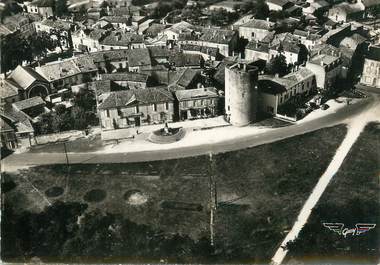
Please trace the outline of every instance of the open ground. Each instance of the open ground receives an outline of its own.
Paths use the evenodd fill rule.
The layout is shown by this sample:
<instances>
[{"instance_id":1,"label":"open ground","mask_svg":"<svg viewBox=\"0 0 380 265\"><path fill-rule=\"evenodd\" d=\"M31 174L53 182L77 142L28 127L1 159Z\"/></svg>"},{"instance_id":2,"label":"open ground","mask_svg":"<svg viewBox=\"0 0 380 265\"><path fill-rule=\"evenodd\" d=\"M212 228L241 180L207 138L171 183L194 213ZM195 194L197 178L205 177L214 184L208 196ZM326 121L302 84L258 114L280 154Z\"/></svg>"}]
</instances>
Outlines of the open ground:
<instances>
[{"instance_id":1,"label":"open ground","mask_svg":"<svg viewBox=\"0 0 380 265\"><path fill-rule=\"evenodd\" d=\"M71 165L69 169L64 165L42 166L7 174L5 178L8 186L17 185L6 192L4 198L4 206L11 205L19 212L26 210L38 212L56 200L83 202L89 205L88 211L96 209L113 213L118 213L135 222L144 224L168 234L176 233L188 235L195 240L209 236L209 230L210 174L215 177L217 193L217 206L215 224L215 256L213 261L222 262L267 262L293 223L302 205L331 160L346 132L345 125L340 125L249 149L215 155L211 162L208 156L201 156L182 159L137 163L115 164ZM225 248L229 251L223 256L218 256Z\"/></svg>"}]
</instances>

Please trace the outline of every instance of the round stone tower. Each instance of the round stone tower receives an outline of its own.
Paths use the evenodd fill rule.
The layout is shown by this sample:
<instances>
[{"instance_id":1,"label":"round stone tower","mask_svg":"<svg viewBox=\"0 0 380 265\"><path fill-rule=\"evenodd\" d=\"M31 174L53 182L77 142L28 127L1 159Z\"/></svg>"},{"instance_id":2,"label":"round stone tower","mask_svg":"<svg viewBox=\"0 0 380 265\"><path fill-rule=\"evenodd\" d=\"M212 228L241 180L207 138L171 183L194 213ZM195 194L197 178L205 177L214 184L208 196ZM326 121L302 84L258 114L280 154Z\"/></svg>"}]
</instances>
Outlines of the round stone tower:
<instances>
[{"instance_id":1,"label":"round stone tower","mask_svg":"<svg viewBox=\"0 0 380 265\"><path fill-rule=\"evenodd\" d=\"M258 90L257 86L258 78L258 67L244 63L239 62L232 65L226 66L225 71L225 111L227 119L233 126L244 126L256 121L258 105Z\"/></svg>"}]
</instances>

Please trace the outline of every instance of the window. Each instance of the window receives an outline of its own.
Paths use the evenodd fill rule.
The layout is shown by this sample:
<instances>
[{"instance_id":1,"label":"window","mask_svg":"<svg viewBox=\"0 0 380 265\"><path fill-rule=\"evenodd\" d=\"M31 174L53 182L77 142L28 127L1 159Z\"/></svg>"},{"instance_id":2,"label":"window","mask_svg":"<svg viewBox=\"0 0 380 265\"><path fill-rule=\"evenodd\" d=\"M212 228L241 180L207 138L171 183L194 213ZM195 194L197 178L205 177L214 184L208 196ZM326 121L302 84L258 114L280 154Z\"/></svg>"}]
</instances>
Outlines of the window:
<instances>
[{"instance_id":1,"label":"window","mask_svg":"<svg viewBox=\"0 0 380 265\"><path fill-rule=\"evenodd\" d=\"M110 114L108 108L106 111L106 117L110 117Z\"/></svg>"},{"instance_id":2,"label":"window","mask_svg":"<svg viewBox=\"0 0 380 265\"><path fill-rule=\"evenodd\" d=\"M122 63L119 63L119 69L122 69L123 67Z\"/></svg>"},{"instance_id":3,"label":"window","mask_svg":"<svg viewBox=\"0 0 380 265\"><path fill-rule=\"evenodd\" d=\"M168 110L169 110L169 103L167 101L165 104L165 109Z\"/></svg>"},{"instance_id":4,"label":"window","mask_svg":"<svg viewBox=\"0 0 380 265\"><path fill-rule=\"evenodd\" d=\"M155 102L153 105L153 109L156 113L157 111L157 104Z\"/></svg>"},{"instance_id":5,"label":"window","mask_svg":"<svg viewBox=\"0 0 380 265\"><path fill-rule=\"evenodd\" d=\"M137 104L135 107L135 113L139 113L139 106Z\"/></svg>"}]
</instances>

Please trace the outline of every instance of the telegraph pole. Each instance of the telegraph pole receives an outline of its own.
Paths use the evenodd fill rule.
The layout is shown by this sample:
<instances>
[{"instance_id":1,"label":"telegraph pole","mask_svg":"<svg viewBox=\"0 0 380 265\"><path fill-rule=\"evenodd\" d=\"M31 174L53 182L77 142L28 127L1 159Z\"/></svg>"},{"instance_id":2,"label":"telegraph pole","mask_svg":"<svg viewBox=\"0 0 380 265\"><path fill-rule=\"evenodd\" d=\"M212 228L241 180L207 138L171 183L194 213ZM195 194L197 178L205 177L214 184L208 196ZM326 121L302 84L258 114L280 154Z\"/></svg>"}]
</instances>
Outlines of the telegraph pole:
<instances>
[{"instance_id":1,"label":"telegraph pole","mask_svg":"<svg viewBox=\"0 0 380 265\"><path fill-rule=\"evenodd\" d=\"M69 170L69 160L67 152L66 143L67 142L63 142L64 149L66 160L67 167Z\"/></svg>"}]
</instances>

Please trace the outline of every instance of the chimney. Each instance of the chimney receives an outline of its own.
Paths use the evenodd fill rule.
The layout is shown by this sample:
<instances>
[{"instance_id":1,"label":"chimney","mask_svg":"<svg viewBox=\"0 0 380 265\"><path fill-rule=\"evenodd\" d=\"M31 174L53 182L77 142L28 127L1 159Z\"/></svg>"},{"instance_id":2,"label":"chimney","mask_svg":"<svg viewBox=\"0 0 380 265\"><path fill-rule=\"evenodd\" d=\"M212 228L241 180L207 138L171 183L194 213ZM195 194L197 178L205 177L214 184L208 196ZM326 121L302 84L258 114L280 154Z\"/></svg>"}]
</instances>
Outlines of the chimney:
<instances>
[{"instance_id":1,"label":"chimney","mask_svg":"<svg viewBox=\"0 0 380 265\"><path fill-rule=\"evenodd\" d=\"M269 22L270 22L269 17L266 17L266 21Z\"/></svg>"},{"instance_id":2,"label":"chimney","mask_svg":"<svg viewBox=\"0 0 380 265\"><path fill-rule=\"evenodd\" d=\"M322 59L320 62L321 67L322 66L324 66L324 63Z\"/></svg>"},{"instance_id":3,"label":"chimney","mask_svg":"<svg viewBox=\"0 0 380 265\"><path fill-rule=\"evenodd\" d=\"M279 78L279 74L277 72L275 75L275 78Z\"/></svg>"}]
</instances>

